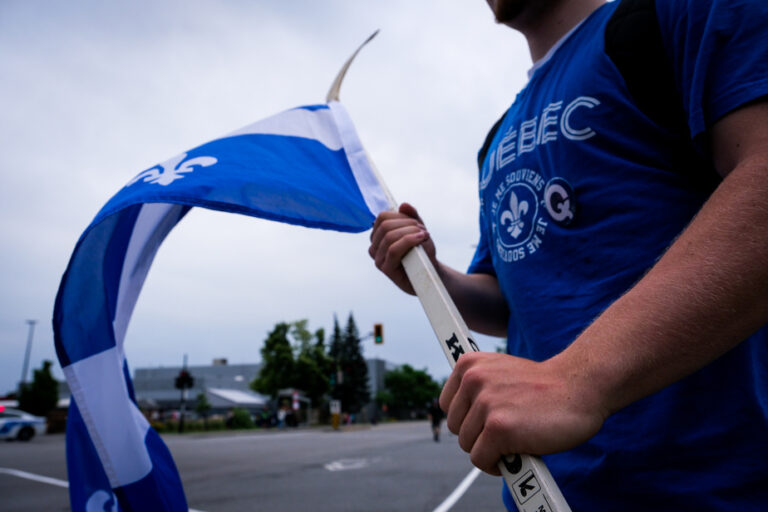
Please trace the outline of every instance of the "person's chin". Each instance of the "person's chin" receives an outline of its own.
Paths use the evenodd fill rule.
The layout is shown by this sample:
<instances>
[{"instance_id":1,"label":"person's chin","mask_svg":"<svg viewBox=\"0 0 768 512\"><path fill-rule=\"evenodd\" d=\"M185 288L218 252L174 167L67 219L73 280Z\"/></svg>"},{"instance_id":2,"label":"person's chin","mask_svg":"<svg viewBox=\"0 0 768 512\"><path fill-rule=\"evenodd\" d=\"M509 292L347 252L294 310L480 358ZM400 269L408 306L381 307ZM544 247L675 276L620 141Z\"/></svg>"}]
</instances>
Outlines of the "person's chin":
<instances>
[{"instance_id":1,"label":"person's chin","mask_svg":"<svg viewBox=\"0 0 768 512\"><path fill-rule=\"evenodd\" d=\"M497 23L506 24L513 22L520 14L524 8L527 0L488 0L488 3L491 8Z\"/></svg>"}]
</instances>

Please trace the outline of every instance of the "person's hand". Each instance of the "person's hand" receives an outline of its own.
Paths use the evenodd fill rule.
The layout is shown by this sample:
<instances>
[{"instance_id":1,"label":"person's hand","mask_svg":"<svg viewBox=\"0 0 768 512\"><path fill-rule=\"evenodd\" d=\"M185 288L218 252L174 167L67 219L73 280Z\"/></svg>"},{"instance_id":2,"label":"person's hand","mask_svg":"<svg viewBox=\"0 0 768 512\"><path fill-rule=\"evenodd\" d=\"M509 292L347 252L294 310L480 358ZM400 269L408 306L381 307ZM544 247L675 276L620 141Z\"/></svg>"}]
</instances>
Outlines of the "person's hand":
<instances>
[{"instance_id":1,"label":"person's hand","mask_svg":"<svg viewBox=\"0 0 768 512\"><path fill-rule=\"evenodd\" d=\"M551 360L540 363L504 354L478 352L461 355L440 396L440 406L447 414L447 428L457 436L460 447L469 454L473 464L489 474L500 475L497 465L501 457L508 454L549 454L570 449L586 441L598 432L607 416L596 391L587 379Z\"/></svg>"},{"instance_id":2,"label":"person's hand","mask_svg":"<svg viewBox=\"0 0 768 512\"><path fill-rule=\"evenodd\" d=\"M414 207L407 203L402 203L398 212L389 211L380 213L375 222L371 235L371 244L369 248L369 255L374 259L376 266L400 288L408 294L416 294L406 274L401 262L406 253L415 246L422 245L433 264L438 269L435 247L426 228Z\"/></svg>"}]
</instances>

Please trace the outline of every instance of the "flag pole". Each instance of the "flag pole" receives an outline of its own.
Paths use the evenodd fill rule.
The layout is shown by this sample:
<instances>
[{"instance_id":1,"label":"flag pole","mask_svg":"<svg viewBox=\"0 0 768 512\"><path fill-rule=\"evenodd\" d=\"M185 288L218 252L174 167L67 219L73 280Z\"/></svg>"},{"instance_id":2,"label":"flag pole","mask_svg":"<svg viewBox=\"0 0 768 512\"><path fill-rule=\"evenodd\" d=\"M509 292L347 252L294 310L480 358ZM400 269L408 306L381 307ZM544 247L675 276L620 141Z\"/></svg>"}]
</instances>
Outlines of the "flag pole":
<instances>
[{"instance_id":1,"label":"flag pole","mask_svg":"<svg viewBox=\"0 0 768 512\"><path fill-rule=\"evenodd\" d=\"M457 360L463 354L479 350L469 333L469 329L460 314L423 247L417 246L409 251L402 260L403 266L428 318L451 367L455 366ZM520 512L570 512L571 510L548 469L540 457L521 454L504 455L498 465L507 486ZM339 101L339 93L342 81L353 60L364 46L378 34L378 30L364 41L345 63L335 79L326 97L326 102ZM366 156L377 179L389 202L390 209L396 210L398 205L366 151Z\"/></svg>"}]
</instances>

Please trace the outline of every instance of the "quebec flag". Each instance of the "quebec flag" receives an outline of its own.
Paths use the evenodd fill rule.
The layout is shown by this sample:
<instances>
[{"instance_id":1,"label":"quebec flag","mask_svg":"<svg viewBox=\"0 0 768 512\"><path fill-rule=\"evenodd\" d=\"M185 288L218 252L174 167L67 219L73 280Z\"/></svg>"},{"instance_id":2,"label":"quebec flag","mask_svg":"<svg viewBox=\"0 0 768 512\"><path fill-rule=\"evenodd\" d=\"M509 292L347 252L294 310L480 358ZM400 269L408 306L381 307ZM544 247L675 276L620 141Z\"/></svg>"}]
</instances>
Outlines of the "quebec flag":
<instances>
[{"instance_id":1,"label":"quebec flag","mask_svg":"<svg viewBox=\"0 0 768 512\"><path fill-rule=\"evenodd\" d=\"M181 481L169 451L137 407L123 346L127 325L154 257L164 238L194 205L305 226L357 233L370 228L376 215L390 206L386 195L369 163L345 109L336 101L326 105L306 106L289 110L197 147L138 174L108 201L79 239L60 284L54 308L53 323L57 355L72 393L67 430L67 458L71 507L74 512L111 511L188 511Z\"/></svg>"}]
</instances>

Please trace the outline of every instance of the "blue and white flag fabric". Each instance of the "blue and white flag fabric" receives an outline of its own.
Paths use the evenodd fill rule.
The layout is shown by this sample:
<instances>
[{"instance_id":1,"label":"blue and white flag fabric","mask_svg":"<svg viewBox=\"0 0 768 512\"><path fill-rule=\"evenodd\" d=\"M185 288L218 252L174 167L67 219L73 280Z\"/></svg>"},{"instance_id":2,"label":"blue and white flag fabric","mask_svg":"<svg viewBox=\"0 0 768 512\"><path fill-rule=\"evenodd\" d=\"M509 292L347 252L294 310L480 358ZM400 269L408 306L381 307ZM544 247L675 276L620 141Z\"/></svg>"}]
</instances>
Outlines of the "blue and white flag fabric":
<instances>
[{"instance_id":1,"label":"blue and white flag fabric","mask_svg":"<svg viewBox=\"0 0 768 512\"><path fill-rule=\"evenodd\" d=\"M197 147L138 174L108 201L79 239L58 290L53 317L56 352L72 393L67 429L67 459L72 511L188 511L181 481L169 451L137 407L123 346L129 320L154 257L164 238L193 206L249 215L303 226L358 233L371 227L376 215L390 206L386 195L369 163L346 111L337 101L325 105L307 106L289 110Z\"/></svg>"}]
</instances>

